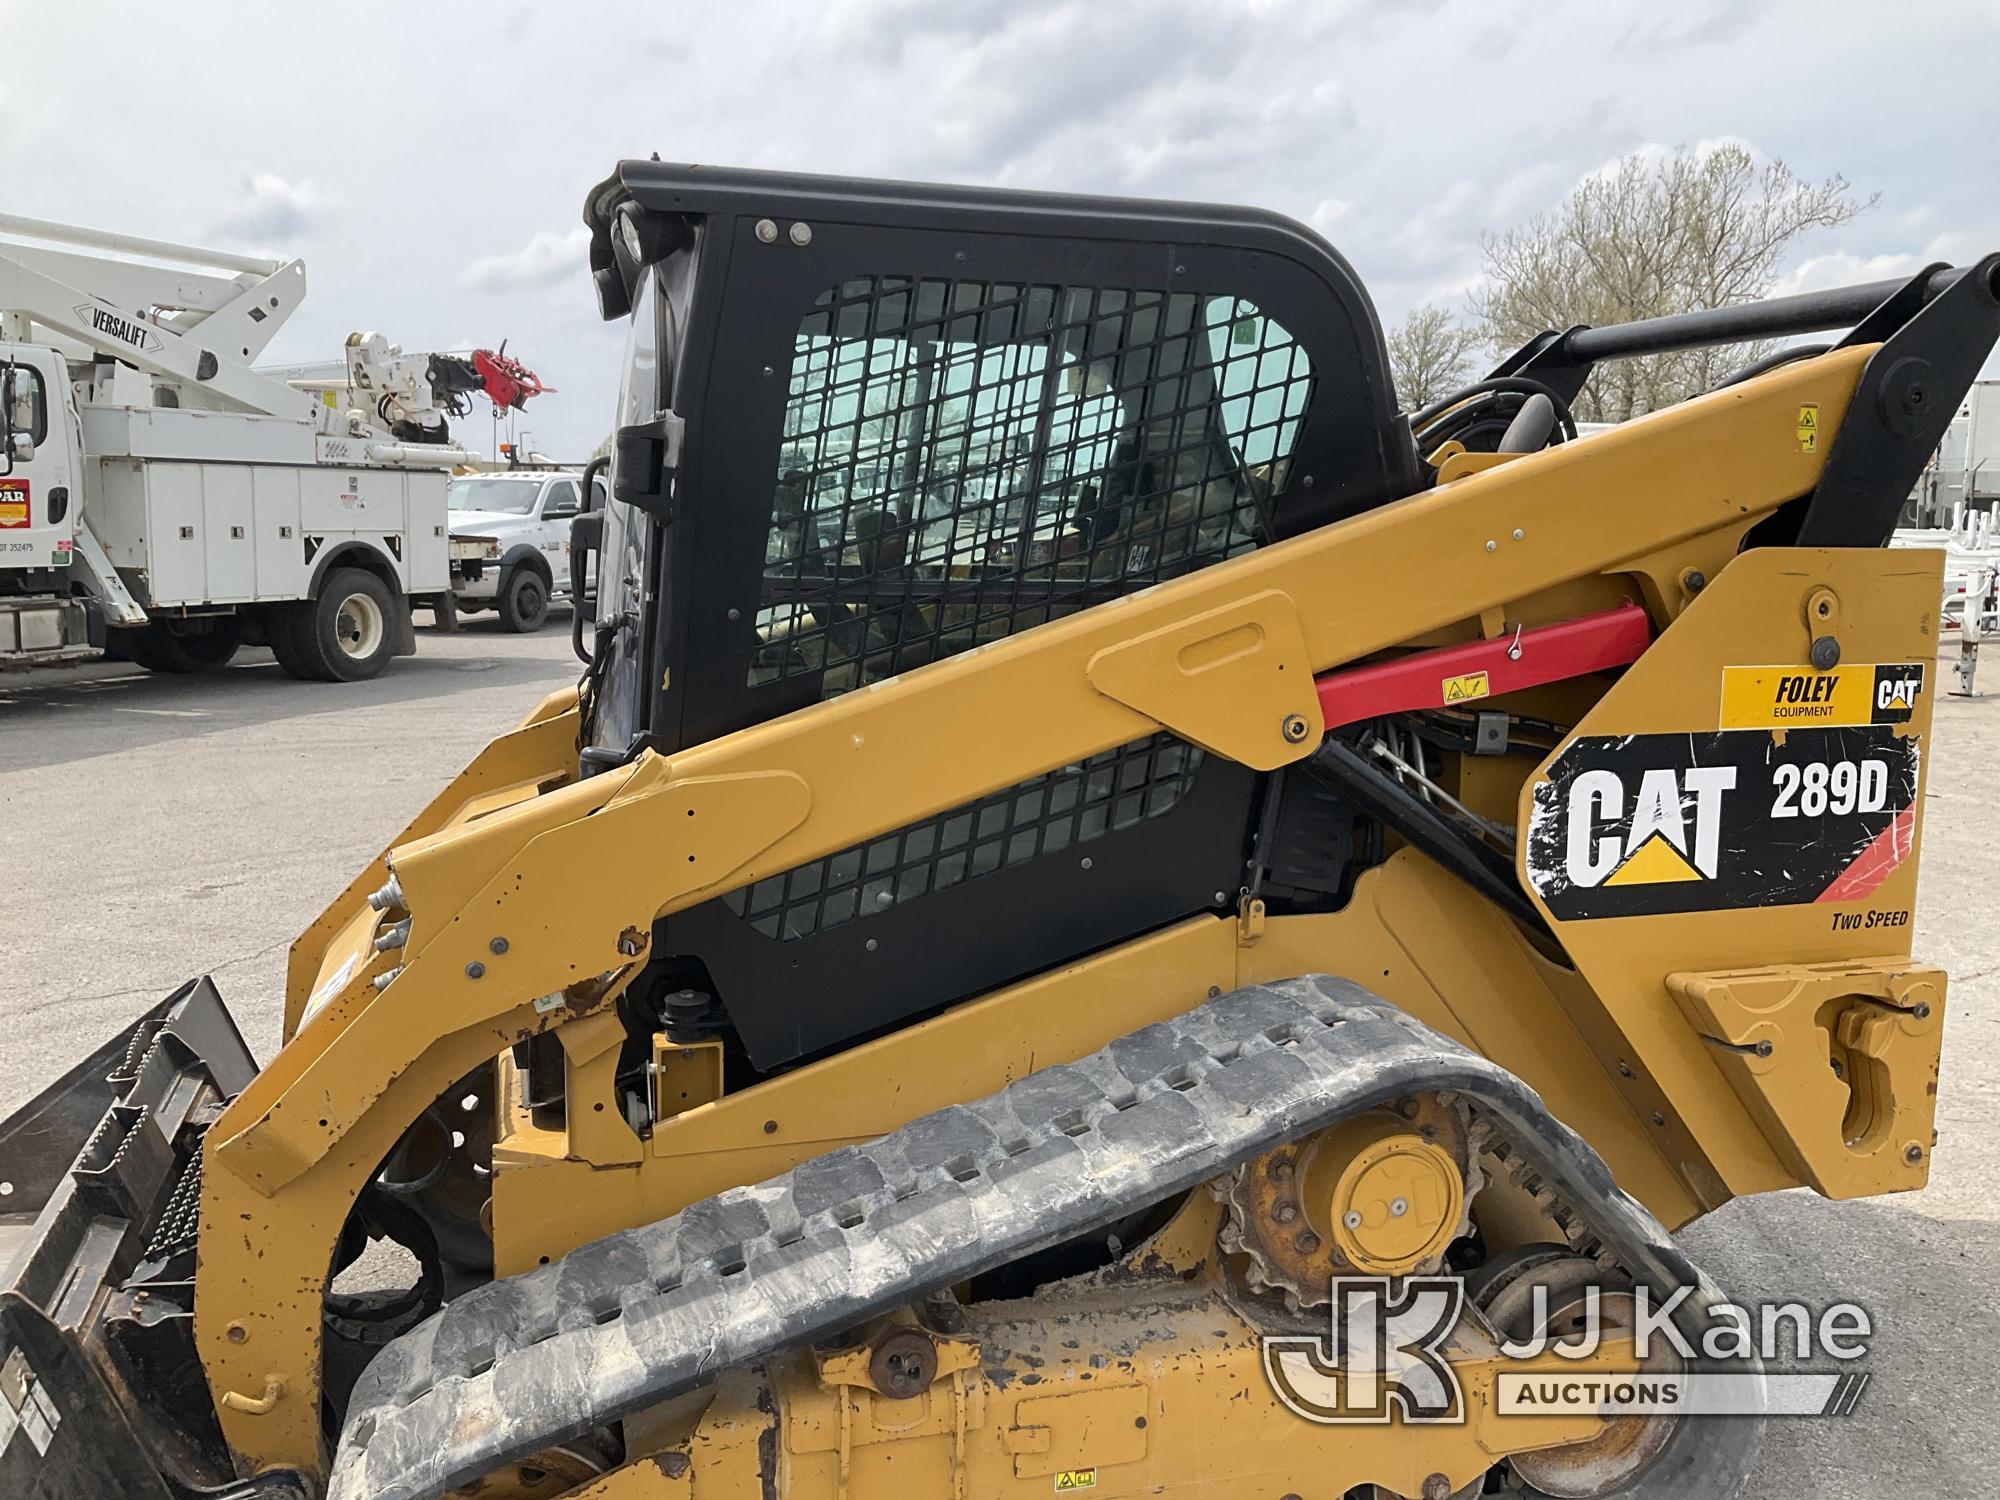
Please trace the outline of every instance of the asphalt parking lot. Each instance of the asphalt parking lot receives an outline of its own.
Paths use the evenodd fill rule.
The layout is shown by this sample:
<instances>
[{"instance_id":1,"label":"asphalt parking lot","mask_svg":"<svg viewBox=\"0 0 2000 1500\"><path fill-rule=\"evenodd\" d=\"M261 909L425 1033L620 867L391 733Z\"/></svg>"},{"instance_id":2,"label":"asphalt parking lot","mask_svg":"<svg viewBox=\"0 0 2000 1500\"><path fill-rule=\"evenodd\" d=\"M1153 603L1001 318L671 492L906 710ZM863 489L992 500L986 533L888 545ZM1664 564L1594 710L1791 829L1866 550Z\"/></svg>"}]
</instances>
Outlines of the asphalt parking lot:
<instances>
[{"instance_id":1,"label":"asphalt parking lot","mask_svg":"<svg viewBox=\"0 0 2000 1500\"><path fill-rule=\"evenodd\" d=\"M487 741L519 720L542 695L577 678L565 611L528 637L506 633L490 615L469 617L455 635L419 628L417 656L396 660L378 680L360 684L300 683L284 675L267 650L246 650L217 676L161 677L121 663L0 676L0 835L11 893L4 921L9 962L0 978L0 1110L10 1111L44 1082L195 972L211 972L260 1058L277 1048L286 953L292 939Z\"/></svg>"},{"instance_id":2,"label":"asphalt parking lot","mask_svg":"<svg viewBox=\"0 0 2000 1500\"><path fill-rule=\"evenodd\" d=\"M0 677L0 866L7 894L0 922L0 1114L5 1114L192 973L213 973L254 1049L267 1058L277 1045L285 954L292 937L484 742L578 672L561 615L540 634L520 638L477 618L453 636L420 630L420 651L371 684L294 683L260 650L213 678L159 678L120 664ZM1989 698L1938 700L1930 764L1917 951L1952 972L1934 1173L1923 1193L1838 1205L1801 1192L1734 1204L1684 1234L1688 1250L1737 1299L1857 1300L1875 1317L1871 1388L1852 1417L1776 1423L1752 1495L1814 1497L2000 1493L2000 1402L1985 1359L2000 1342L2000 1149L2000 911L1995 900L1995 838L2000 835L2000 660L1988 663Z\"/></svg>"}]
</instances>

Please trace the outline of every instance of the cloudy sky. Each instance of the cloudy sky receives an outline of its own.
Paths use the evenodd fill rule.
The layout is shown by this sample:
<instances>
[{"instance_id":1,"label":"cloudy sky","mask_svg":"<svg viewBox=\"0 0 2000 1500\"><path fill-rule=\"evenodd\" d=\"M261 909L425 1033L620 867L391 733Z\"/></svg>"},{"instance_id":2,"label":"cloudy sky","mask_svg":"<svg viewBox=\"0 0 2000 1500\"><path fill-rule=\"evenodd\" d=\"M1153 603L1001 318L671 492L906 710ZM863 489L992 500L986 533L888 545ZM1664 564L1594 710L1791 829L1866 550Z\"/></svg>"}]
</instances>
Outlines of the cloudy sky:
<instances>
[{"instance_id":1,"label":"cloudy sky","mask_svg":"<svg viewBox=\"0 0 2000 1500\"><path fill-rule=\"evenodd\" d=\"M0 170L6 211L160 237L303 256L311 294L271 352L284 362L332 358L349 330L378 329L412 350L509 344L554 387L520 422L541 449L580 458L607 430L621 339L596 318L577 219L585 191L623 156L1258 203L1313 222L1356 263L1388 322L1426 298L1459 304L1480 270L1480 237L1557 202L1580 177L1632 150L1732 137L1815 178L1838 172L1880 204L1851 224L1803 243L1787 288L1869 279L2000 248L2000 0L1713 0L1498 3L1458 0L768 0L300 6L289 2L0 0Z\"/></svg>"}]
</instances>

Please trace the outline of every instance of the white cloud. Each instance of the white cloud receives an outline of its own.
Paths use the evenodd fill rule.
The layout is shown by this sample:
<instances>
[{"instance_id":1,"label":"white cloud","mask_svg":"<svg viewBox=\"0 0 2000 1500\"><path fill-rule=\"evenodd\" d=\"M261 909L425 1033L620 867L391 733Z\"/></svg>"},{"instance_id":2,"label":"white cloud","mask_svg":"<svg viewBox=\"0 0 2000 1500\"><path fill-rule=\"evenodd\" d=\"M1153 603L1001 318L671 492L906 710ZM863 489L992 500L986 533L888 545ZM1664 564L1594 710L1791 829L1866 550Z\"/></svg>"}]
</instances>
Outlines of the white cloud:
<instances>
[{"instance_id":1,"label":"white cloud","mask_svg":"<svg viewBox=\"0 0 2000 1500\"><path fill-rule=\"evenodd\" d=\"M773 93L824 91L828 53L840 55L841 90L888 101L904 122L879 141L890 170L916 176L1037 187L1235 202L1256 201L1249 164L1303 163L1352 133L1354 118L1344 82L1323 64L1327 40L1349 21L1350 5L1301 5L1295 0L1157 0L1139 26L1124 10L1072 0L973 0L944 6L913 0L832 0L786 58L790 74ZM848 149L862 149L870 124L849 120Z\"/></svg>"},{"instance_id":2,"label":"white cloud","mask_svg":"<svg viewBox=\"0 0 2000 1500\"><path fill-rule=\"evenodd\" d=\"M1347 220L1353 208L1352 203L1345 199L1330 197L1321 200L1309 214L1309 223L1323 235L1329 237L1333 235L1335 226Z\"/></svg>"},{"instance_id":3,"label":"white cloud","mask_svg":"<svg viewBox=\"0 0 2000 1500\"><path fill-rule=\"evenodd\" d=\"M1620 41L1619 48L1656 56L1678 48L1727 43L1756 22L1756 7L1725 2L1706 9L1690 6L1667 12L1664 20L1656 13L1652 19L1636 22Z\"/></svg>"},{"instance_id":4,"label":"white cloud","mask_svg":"<svg viewBox=\"0 0 2000 1500\"><path fill-rule=\"evenodd\" d=\"M517 250L476 258L465 267L459 278L461 285L481 292L502 293L552 286L570 277L582 275L587 268L588 230L580 226L564 233L539 231Z\"/></svg>"},{"instance_id":5,"label":"white cloud","mask_svg":"<svg viewBox=\"0 0 2000 1500\"><path fill-rule=\"evenodd\" d=\"M1995 248L1993 235L1956 230L1952 230L1938 235L1927 244L1921 258L1925 262L1943 261L1955 265L1966 265L1980 259Z\"/></svg>"},{"instance_id":6,"label":"white cloud","mask_svg":"<svg viewBox=\"0 0 2000 1500\"><path fill-rule=\"evenodd\" d=\"M1475 0L1156 0L1141 8L1084 0L768 0L664 8L655 0L601 0L582 25L528 0L503 0L473 16L450 6L360 13L263 67L283 28L259 9L193 47L173 7L127 8L117 24L128 52L171 61L177 86L135 110L68 89L59 69L8 73L0 157L38 164L9 207L35 216L309 259L311 294L280 335L285 359L326 360L349 330L377 327L409 349L501 340L561 388L534 404L526 425L564 452L588 453L610 421L625 329L597 320L576 213L621 155L841 174L1242 203L1289 213L1325 233L1351 261L1390 324L1425 298L1453 305L1482 267L1480 239L1554 205L1590 169L1650 143L1703 143L1730 133L1816 180L1838 171L1881 208L1802 242L1787 287L1890 275L1937 258L1963 262L2000 243L2000 209L1985 156L1963 144L1991 137L1991 91L1939 86L1943 61L1992 53L2000 16L1989 0L1906 7L1866 36L1829 20L1824 0L1572 6L1558 27ZM89 6L41 4L8 11L9 55L78 56L97 41ZM550 80L597 76L605 36L621 37L627 86L576 90Z\"/></svg>"},{"instance_id":7,"label":"white cloud","mask_svg":"<svg viewBox=\"0 0 2000 1500\"><path fill-rule=\"evenodd\" d=\"M1929 264L1966 265L1977 259L1986 251L1983 242L1973 235L1950 231L1929 241L1920 251L1899 251L1866 255L1842 249L1809 256L1785 272L1772 289L1773 295L1807 292L1876 281L1912 277Z\"/></svg>"},{"instance_id":8,"label":"white cloud","mask_svg":"<svg viewBox=\"0 0 2000 1500\"><path fill-rule=\"evenodd\" d=\"M1822 290L1914 274L1924 262L1919 256L1908 253L1890 253L1865 256L1842 250L1822 253L1807 258L1782 275L1772 290L1773 296Z\"/></svg>"},{"instance_id":9,"label":"white cloud","mask_svg":"<svg viewBox=\"0 0 2000 1500\"><path fill-rule=\"evenodd\" d=\"M1673 157L1682 148L1657 140L1651 140L1623 150L1580 176L1578 185L1595 180L1609 180L1615 177L1631 157L1638 157L1649 166L1655 166ZM1704 160L1726 146L1740 148L1756 161L1765 161L1765 155L1754 142L1737 136L1723 135L1698 139L1687 149L1697 160Z\"/></svg>"},{"instance_id":10,"label":"white cloud","mask_svg":"<svg viewBox=\"0 0 2000 1500\"><path fill-rule=\"evenodd\" d=\"M303 237L312 228L319 209L325 205L311 182L291 182L275 173L257 173L242 179L216 224L216 232L224 238L253 243L261 247L282 246Z\"/></svg>"},{"instance_id":11,"label":"white cloud","mask_svg":"<svg viewBox=\"0 0 2000 1500\"><path fill-rule=\"evenodd\" d=\"M1409 217L1393 236L1405 270L1432 274L1453 262L1463 265L1476 258L1479 227L1488 220L1492 191L1469 179L1460 179L1438 193L1433 201Z\"/></svg>"}]
</instances>

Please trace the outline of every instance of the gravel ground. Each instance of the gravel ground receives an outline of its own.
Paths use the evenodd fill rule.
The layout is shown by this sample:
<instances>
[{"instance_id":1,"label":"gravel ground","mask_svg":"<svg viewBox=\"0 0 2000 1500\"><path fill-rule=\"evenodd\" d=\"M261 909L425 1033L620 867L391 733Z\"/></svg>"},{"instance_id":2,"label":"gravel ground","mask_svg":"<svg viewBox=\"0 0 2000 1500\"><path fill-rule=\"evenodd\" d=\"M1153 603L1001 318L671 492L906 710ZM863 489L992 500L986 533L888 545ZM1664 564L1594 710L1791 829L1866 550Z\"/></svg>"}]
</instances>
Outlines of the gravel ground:
<instances>
[{"instance_id":1,"label":"gravel ground","mask_svg":"<svg viewBox=\"0 0 2000 1500\"><path fill-rule=\"evenodd\" d=\"M9 1111L201 966L213 974L260 1056L276 1049L286 949L295 934L483 743L576 673L563 622L525 638L475 620L454 636L420 631L420 652L371 684L335 686L291 682L258 650L215 679L154 677L119 665L0 677L0 865L7 887L0 989L0 1115ZM2000 1493L2000 1401L1983 1357L2000 1343L2000 1219L1994 1119L2000 1096L2000 924L1993 849L2000 832L2000 662L1989 663L1990 697L1937 701L1916 950L1953 974L1932 1184L1919 1194L1836 1205L1803 1191L1735 1203L1686 1232L1688 1248L1734 1296L1860 1301L1875 1317L1871 1387L1853 1417L1775 1423L1752 1494L1777 1498Z\"/></svg>"}]
</instances>

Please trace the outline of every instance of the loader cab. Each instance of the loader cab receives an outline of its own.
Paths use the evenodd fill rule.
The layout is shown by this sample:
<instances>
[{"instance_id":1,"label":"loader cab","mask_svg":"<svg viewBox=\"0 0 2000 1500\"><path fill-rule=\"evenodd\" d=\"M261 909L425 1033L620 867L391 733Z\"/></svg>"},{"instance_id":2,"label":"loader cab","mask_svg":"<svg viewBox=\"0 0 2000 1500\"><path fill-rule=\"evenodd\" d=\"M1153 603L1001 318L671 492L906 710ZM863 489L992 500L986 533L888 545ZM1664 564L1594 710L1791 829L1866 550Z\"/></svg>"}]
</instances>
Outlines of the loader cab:
<instances>
[{"instance_id":1,"label":"loader cab","mask_svg":"<svg viewBox=\"0 0 2000 1500\"><path fill-rule=\"evenodd\" d=\"M0 344L0 571L0 576L20 581L25 573L34 572L38 591L49 590L69 564L80 492L76 447L65 363L56 351L27 345Z\"/></svg>"},{"instance_id":2,"label":"loader cab","mask_svg":"<svg viewBox=\"0 0 2000 1500\"><path fill-rule=\"evenodd\" d=\"M600 686L593 701L595 754L610 760L636 739L667 752L829 701L1410 493L1420 486L1408 425L1398 417L1374 310L1346 262L1302 225L1261 212L629 164L594 199L592 256L607 311L629 317L629 344L600 564ZM659 950L698 955L759 1066L776 1064L1168 921L1235 902L1259 779L1243 768L1160 734L668 919ZM958 954L950 994L938 995L936 968L857 965L865 953L943 941ZM797 971L821 975L827 1002L806 1016L786 998ZM995 704L975 733L1002 736L1025 704Z\"/></svg>"},{"instance_id":3,"label":"loader cab","mask_svg":"<svg viewBox=\"0 0 2000 1500\"><path fill-rule=\"evenodd\" d=\"M1395 402L1375 312L1351 267L1303 225L1258 211L629 163L594 195L592 259L607 311L629 323L613 468L612 528L650 536L632 603L649 599L647 656L656 699L616 731L643 732L663 748L702 742L1415 491L1420 467Z\"/></svg>"}]
</instances>

